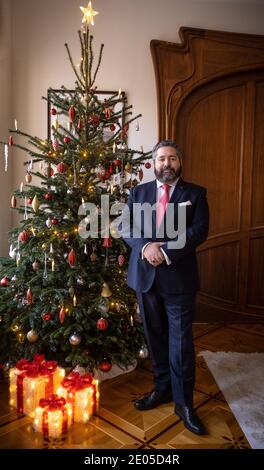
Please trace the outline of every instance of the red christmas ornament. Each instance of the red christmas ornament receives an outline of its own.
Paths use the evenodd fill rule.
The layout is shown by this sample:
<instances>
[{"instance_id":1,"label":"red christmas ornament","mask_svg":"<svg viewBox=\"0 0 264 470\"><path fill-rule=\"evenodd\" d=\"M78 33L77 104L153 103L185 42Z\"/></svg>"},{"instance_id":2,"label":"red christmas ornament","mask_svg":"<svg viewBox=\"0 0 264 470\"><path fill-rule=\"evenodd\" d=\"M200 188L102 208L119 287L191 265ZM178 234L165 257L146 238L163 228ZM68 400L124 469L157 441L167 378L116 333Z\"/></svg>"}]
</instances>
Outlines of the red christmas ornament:
<instances>
[{"instance_id":1,"label":"red christmas ornament","mask_svg":"<svg viewBox=\"0 0 264 470\"><path fill-rule=\"evenodd\" d=\"M52 218L51 221L52 225L57 225L58 223L58 219L56 218Z\"/></svg>"},{"instance_id":2,"label":"red christmas ornament","mask_svg":"<svg viewBox=\"0 0 264 470\"><path fill-rule=\"evenodd\" d=\"M120 159L116 159L112 161L114 162L113 163L116 167L121 166L122 163Z\"/></svg>"},{"instance_id":3,"label":"red christmas ornament","mask_svg":"<svg viewBox=\"0 0 264 470\"><path fill-rule=\"evenodd\" d=\"M105 237L103 243L103 247L108 248L112 247L112 241L110 237Z\"/></svg>"},{"instance_id":4,"label":"red christmas ornament","mask_svg":"<svg viewBox=\"0 0 264 470\"><path fill-rule=\"evenodd\" d=\"M109 119L111 115L111 109L109 108L105 108L104 112L106 119Z\"/></svg>"},{"instance_id":5,"label":"red christmas ornament","mask_svg":"<svg viewBox=\"0 0 264 470\"><path fill-rule=\"evenodd\" d=\"M54 175L54 171L49 165L48 167L44 169L44 175L47 177L52 177Z\"/></svg>"},{"instance_id":6,"label":"red christmas ornament","mask_svg":"<svg viewBox=\"0 0 264 470\"><path fill-rule=\"evenodd\" d=\"M8 144L9 146L13 146L13 140L12 136L9 136Z\"/></svg>"},{"instance_id":7,"label":"red christmas ornament","mask_svg":"<svg viewBox=\"0 0 264 470\"><path fill-rule=\"evenodd\" d=\"M114 132L116 128L117 127L113 124L110 125L110 129L113 133Z\"/></svg>"},{"instance_id":8,"label":"red christmas ornament","mask_svg":"<svg viewBox=\"0 0 264 470\"><path fill-rule=\"evenodd\" d=\"M148 169L152 168L151 167L151 163L150 162L146 162L145 164L145 168Z\"/></svg>"},{"instance_id":9,"label":"red christmas ornament","mask_svg":"<svg viewBox=\"0 0 264 470\"><path fill-rule=\"evenodd\" d=\"M51 317L51 313L48 312L48 313L43 314L43 317L42 317L44 321L49 321Z\"/></svg>"},{"instance_id":10,"label":"red christmas ornament","mask_svg":"<svg viewBox=\"0 0 264 470\"><path fill-rule=\"evenodd\" d=\"M29 238L29 236L28 232L24 230L24 231L21 232L18 237L18 240L22 242L27 242Z\"/></svg>"},{"instance_id":11,"label":"red christmas ornament","mask_svg":"<svg viewBox=\"0 0 264 470\"><path fill-rule=\"evenodd\" d=\"M104 361L99 364L99 369L104 372L107 372L111 370L112 366L112 364L111 363L107 361Z\"/></svg>"},{"instance_id":12,"label":"red christmas ornament","mask_svg":"<svg viewBox=\"0 0 264 470\"><path fill-rule=\"evenodd\" d=\"M52 193L48 192L50 193L46 193L44 196L45 199L48 200L52 200L53 197Z\"/></svg>"},{"instance_id":13,"label":"red christmas ornament","mask_svg":"<svg viewBox=\"0 0 264 470\"><path fill-rule=\"evenodd\" d=\"M68 261L70 266L73 267L75 265L76 259L76 255L74 250L72 249L69 254L68 257Z\"/></svg>"},{"instance_id":14,"label":"red christmas ornament","mask_svg":"<svg viewBox=\"0 0 264 470\"><path fill-rule=\"evenodd\" d=\"M58 164L57 167L57 171L62 174L66 172L67 168L67 166L62 162Z\"/></svg>"},{"instance_id":15,"label":"red christmas ornament","mask_svg":"<svg viewBox=\"0 0 264 470\"><path fill-rule=\"evenodd\" d=\"M123 255L119 255L118 258L118 262L120 266L123 266L125 262L125 257Z\"/></svg>"},{"instance_id":16,"label":"red christmas ornament","mask_svg":"<svg viewBox=\"0 0 264 470\"><path fill-rule=\"evenodd\" d=\"M50 111L51 115L56 115L57 113L56 109L53 107L52 107Z\"/></svg>"},{"instance_id":17,"label":"red christmas ornament","mask_svg":"<svg viewBox=\"0 0 264 470\"><path fill-rule=\"evenodd\" d=\"M63 324L65 319L65 311L64 307L62 307L59 313L59 319L61 324Z\"/></svg>"},{"instance_id":18,"label":"red christmas ornament","mask_svg":"<svg viewBox=\"0 0 264 470\"><path fill-rule=\"evenodd\" d=\"M110 165L108 171L110 176L111 175L113 174L113 167L114 166Z\"/></svg>"},{"instance_id":19,"label":"red christmas ornament","mask_svg":"<svg viewBox=\"0 0 264 470\"><path fill-rule=\"evenodd\" d=\"M69 113L67 114L69 114L69 118L71 122L73 122L76 115L76 111L74 107L75 106L71 106L69 109Z\"/></svg>"},{"instance_id":20,"label":"red christmas ornament","mask_svg":"<svg viewBox=\"0 0 264 470\"><path fill-rule=\"evenodd\" d=\"M107 319L101 318L97 321L97 329L104 331L105 330L108 328L108 321L106 320Z\"/></svg>"},{"instance_id":21,"label":"red christmas ornament","mask_svg":"<svg viewBox=\"0 0 264 470\"><path fill-rule=\"evenodd\" d=\"M89 121L92 125L97 126L98 126L99 122L100 122L100 118L99 115L91 115L89 119Z\"/></svg>"},{"instance_id":22,"label":"red christmas ornament","mask_svg":"<svg viewBox=\"0 0 264 470\"><path fill-rule=\"evenodd\" d=\"M27 291L26 296L27 303L29 304L29 305L33 303L33 294L31 289L30 287Z\"/></svg>"},{"instance_id":23,"label":"red christmas ornament","mask_svg":"<svg viewBox=\"0 0 264 470\"><path fill-rule=\"evenodd\" d=\"M65 136L64 139L63 138L65 144L67 144L71 142L71 139L67 136Z\"/></svg>"},{"instance_id":24,"label":"red christmas ornament","mask_svg":"<svg viewBox=\"0 0 264 470\"><path fill-rule=\"evenodd\" d=\"M0 283L2 287L7 287L9 284L9 280L7 276L5 276L5 277L1 279Z\"/></svg>"},{"instance_id":25,"label":"red christmas ornament","mask_svg":"<svg viewBox=\"0 0 264 470\"><path fill-rule=\"evenodd\" d=\"M27 199L27 202L30 206L32 204L33 198L31 198L31 197Z\"/></svg>"},{"instance_id":26,"label":"red christmas ornament","mask_svg":"<svg viewBox=\"0 0 264 470\"><path fill-rule=\"evenodd\" d=\"M109 179L111 175L109 171L107 169L103 178L103 180L105 180Z\"/></svg>"}]
</instances>

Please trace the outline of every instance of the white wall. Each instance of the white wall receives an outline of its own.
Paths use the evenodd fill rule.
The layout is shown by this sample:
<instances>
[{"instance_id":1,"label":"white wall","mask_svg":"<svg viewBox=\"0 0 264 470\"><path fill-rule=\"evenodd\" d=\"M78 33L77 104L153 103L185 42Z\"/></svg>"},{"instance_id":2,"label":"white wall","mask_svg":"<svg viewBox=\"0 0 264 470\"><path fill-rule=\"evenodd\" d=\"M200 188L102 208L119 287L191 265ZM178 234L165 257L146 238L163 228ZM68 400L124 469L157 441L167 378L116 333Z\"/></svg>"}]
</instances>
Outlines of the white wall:
<instances>
[{"instance_id":1,"label":"white wall","mask_svg":"<svg viewBox=\"0 0 264 470\"><path fill-rule=\"evenodd\" d=\"M178 31L180 26L185 26L254 34L264 34L264 1L244 0L223 1L175 0L93 0L93 7L100 12L96 17L93 31L97 51L102 41L105 45L103 60L97 83L98 89L122 89L126 91L135 113L141 112L143 116L140 122L140 132L136 132L134 128L130 128L130 142L132 147L137 148L142 144L145 150L151 149L157 139L157 114L155 80L149 45L151 38L175 42L179 42ZM77 64L80 56L77 31L80 27L82 18L80 5L86 6L88 0L11 0L13 10L13 104L12 117L17 119L20 127L31 134L46 138L46 105L40 96L45 95L48 87L59 87L63 84L69 88L74 85L74 77L67 59L64 43L68 41ZM16 152L16 161L13 166L12 190L18 187L24 178L25 171L21 163L25 158L21 152Z\"/></svg>"},{"instance_id":2,"label":"white wall","mask_svg":"<svg viewBox=\"0 0 264 470\"><path fill-rule=\"evenodd\" d=\"M11 14L10 1L6 0L1 0L0 3L0 104L0 140L6 141L9 135L8 131L11 121L11 85L12 81L11 68ZM9 208L10 203L11 169L13 154L12 150L10 153L8 173L5 173L4 150L2 146L0 148L0 255L6 254L7 244L7 232L11 227L11 212Z\"/></svg>"}]
</instances>

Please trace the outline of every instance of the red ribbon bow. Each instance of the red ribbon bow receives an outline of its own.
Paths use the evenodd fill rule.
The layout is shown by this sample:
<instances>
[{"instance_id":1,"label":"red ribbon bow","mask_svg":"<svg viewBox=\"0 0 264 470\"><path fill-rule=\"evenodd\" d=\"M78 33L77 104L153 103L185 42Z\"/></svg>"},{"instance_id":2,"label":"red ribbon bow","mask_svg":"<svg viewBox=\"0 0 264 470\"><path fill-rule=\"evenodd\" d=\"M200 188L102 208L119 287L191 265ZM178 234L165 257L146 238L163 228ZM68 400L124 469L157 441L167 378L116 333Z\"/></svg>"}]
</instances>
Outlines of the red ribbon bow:
<instances>
[{"instance_id":1,"label":"red ribbon bow","mask_svg":"<svg viewBox=\"0 0 264 470\"><path fill-rule=\"evenodd\" d=\"M26 371L29 367L31 364L29 360L26 359L22 359L18 361L16 365L16 368L21 371Z\"/></svg>"},{"instance_id":2,"label":"red ribbon bow","mask_svg":"<svg viewBox=\"0 0 264 470\"><path fill-rule=\"evenodd\" d=\"M47 411L63 410L63 409L66 404L66 400L62 397L57 396L59 395L54 394L52 395L51 395L46 399L40 399L39 406L43 408L46 408L47 406Z\"/></svg>"},{"instance_id":3,"label":"red ribbon bow","mask_svg":"<svg viewBox=\"0 0 264 470\"><path fill-rule=\"evenodd\" d=\"M50 376L55 370L57 366L57 361L46 361L44 355L36 354L34 356L33 362L30 362L30 361L26 359L22 359L17 362L16 367L17 369L26 373L26 377L27 376L31 378L34 378L40 375L45 376Z\"/></svg>"},{"instance_id":4,"label":"red ribbon bow","mask_svg":"<svg viewBox=\"0 0 264 470\"><path fill-rule=\"evenodd\" d=\"M68 391L73 392L83 389L92 384L93 378L92 374L87 374L81 375L77 372L71 372L64 380L63 378L62 385L63 387L68 389Z\"/></svg>"}]
</instances>

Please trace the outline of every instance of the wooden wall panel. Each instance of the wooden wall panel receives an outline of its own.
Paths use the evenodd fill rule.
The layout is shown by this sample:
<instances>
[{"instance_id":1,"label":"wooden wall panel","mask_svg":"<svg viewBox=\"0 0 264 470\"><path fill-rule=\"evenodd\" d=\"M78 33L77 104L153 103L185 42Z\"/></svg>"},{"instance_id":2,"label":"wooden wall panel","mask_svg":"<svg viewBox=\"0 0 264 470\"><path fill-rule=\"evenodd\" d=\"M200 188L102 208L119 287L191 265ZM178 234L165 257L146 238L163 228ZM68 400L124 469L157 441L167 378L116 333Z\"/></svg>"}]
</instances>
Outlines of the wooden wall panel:
<instances>
[{"instance_id":1,"label":"wooden wall panel","mask_svg":"<svg viewBox=\"0 0 264 470\"><path fill-rule=\"evenodd\" d=\"M241 196L243 153L242 142L244 119L245 90L243 85L229 87L221 80L218 84L219 90L215 90L215 86L207 88L207 93L199 89L184 103L178 115L178 125L175 139L185 151L183 177L206 187L210 200L210 236L239 231L240 225Z\"/></svg>"},{"instance_id":2,"label":"wooden wall panel","mask_svg":"<svg viewBox=\"0 0 264 470\"><path fill-rule=\"evenodd\" d=\"M215 300L222 301L234 304L238 303L238 293L236 280L238 275L239 263L239 243L234 242L212 248L199 252L198 259L201 281L200 291L209 299L210 298Z\"/></svg>"},{"instance_id":3,"label":"wooden wall panel","mask_svg":"<svg viewBox=\"0 0 264 470\"><path fill-rule=\"evenodd\" d=\"M255 238L250 241L249 250L248 276L247 293L247 304L257 308L263 309L264 301L264 238L262 237L260 238Z\"/></svg>"},{"instance_id":4,"label":"wooden wall panel","mask_svg":"<svg viewBox=\"0 0 264 470\"><path fill-rule=\"evenodd\" d=\"M264 322L264 254L264 134L263 130L264 114L264 36L238 34L182 27L179 32L182 43L176 44L153 40L151 46L157 85L159 132L160 139L171 138L177 141L184 150L183 178L207 187L211 221L208 240L198 250L198 254L201 282L201 288L198 298L197 321L240 322L257 321Z\"/></svg>"},{"instance_id":5,"label":"wooden wall panel","mask_svg":"<svg viewBox=\"0 0 264 470\"><path fill-rule=\"evenodd\" d=\"M252 207L252 218L251 223L252 227L264 227L264 194L263 190L264 178L264 107L264 81L256 82L256 104L254 124L254 152L253 175Z\"/></svg>"}]
</instances>

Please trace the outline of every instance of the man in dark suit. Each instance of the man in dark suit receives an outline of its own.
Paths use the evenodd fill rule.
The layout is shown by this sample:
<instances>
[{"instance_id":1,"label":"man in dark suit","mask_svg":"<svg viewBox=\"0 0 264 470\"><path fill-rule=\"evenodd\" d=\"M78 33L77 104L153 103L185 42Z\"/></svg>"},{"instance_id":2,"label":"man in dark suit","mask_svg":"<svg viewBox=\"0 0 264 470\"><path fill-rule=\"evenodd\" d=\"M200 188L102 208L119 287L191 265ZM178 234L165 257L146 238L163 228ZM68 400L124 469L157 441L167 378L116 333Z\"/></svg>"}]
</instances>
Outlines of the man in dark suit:
<instances>
[{"instance_id":1,"label":"man in dark suit","mask_svg":"<svg viewBox=\"0 0 264 470\"><path fill-rule=\"evenodd\" d=\"M195 359L192 332L192 322L194 313L196 292L199 286L196 252L196 247L206 240L208 234L209 214L205 188L185 181L181 178L182 166L182 152L174 141L166 140L157 144L153 150L154 169L156 180L139 185L131 190L126 208L123 212L121 235L132 249L128 269L128 284L136 293L143 322L146 339L149 347L153 368L155 388L148 396L135 402L135 407L141 411L151 409L163 403L175 401L175 413L182 418L185 425L190 431L200 435L205 434L205 428L193 409L193 392L195 377ZM179 218L181 212L181 227Z\"/></svg>"}]
</instances>

